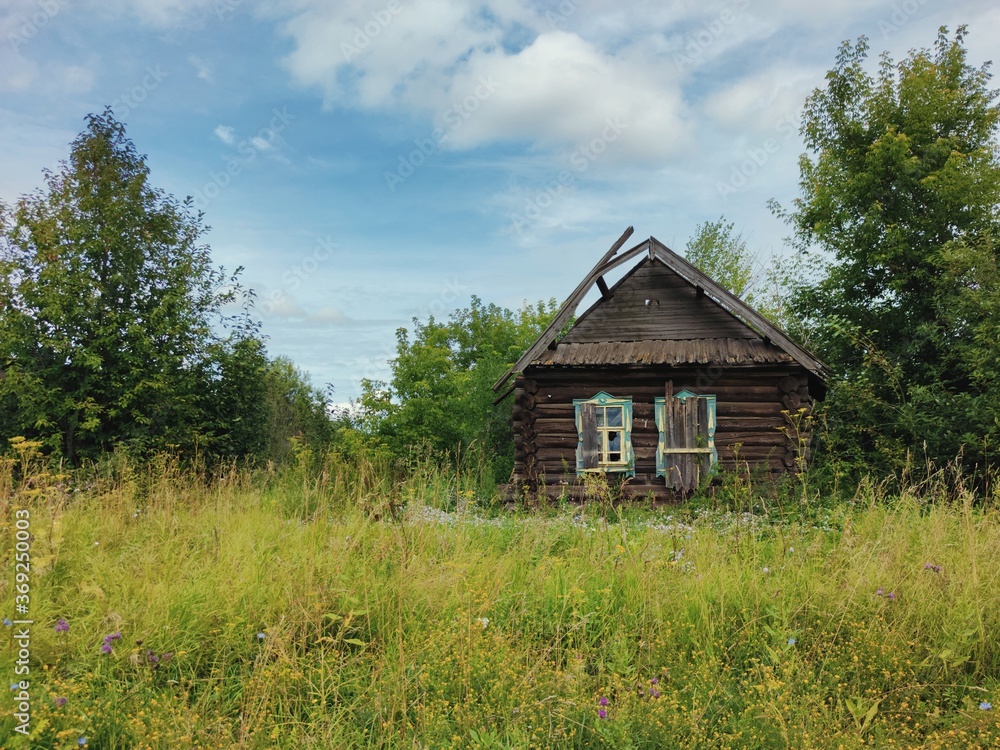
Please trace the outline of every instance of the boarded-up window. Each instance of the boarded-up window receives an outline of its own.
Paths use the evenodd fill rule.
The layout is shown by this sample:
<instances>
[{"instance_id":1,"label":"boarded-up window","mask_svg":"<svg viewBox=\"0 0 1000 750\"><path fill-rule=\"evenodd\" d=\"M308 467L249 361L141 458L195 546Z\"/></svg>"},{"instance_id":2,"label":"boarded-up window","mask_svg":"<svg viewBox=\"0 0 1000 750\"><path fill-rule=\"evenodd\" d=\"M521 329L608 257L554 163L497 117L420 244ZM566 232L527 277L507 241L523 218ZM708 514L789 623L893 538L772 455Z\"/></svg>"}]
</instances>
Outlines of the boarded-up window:
<instances>
[{"instance_id":1,"label":"boarded-up window","mask_svg":"<svg viewBox=\"0 0 1000 750\"><path fill-rule=\"evenodd\" d=\"M578 474L586 472L621 472L634 477L634 453L631 443L632 413L632 401L630 397L616 398L602 391L590 399L574 401L578 439L576 468Z\"/></svg>"},{"instance_id":2,"label":"boarded-up window","mask_svg":"<svg viewBox=\"0 0 1000 750\"><path fill-rule=\"evenodd\" d=\"M659 436L657 448L657 474L664 477L667 488L687 492L695 490L704 478L710 474L718 459L714 441L716 426L716 399L714 395L695 394L689 391L682 391L674 396L655 398L655 415Z\"/></svg>"}]
</instances>

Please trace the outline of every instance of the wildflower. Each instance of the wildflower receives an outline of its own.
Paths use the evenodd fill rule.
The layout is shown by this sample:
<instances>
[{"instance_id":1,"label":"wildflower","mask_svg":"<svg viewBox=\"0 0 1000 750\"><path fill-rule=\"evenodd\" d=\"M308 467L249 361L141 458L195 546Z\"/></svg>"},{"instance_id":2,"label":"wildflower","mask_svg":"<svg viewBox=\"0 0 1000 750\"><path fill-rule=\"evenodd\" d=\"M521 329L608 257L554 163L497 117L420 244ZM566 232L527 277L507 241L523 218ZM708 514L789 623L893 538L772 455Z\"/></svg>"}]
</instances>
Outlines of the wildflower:
<instances>
[{"instance_id":1,"label":"wildflower","mask_svg":"<svg viewBox=\"0 0 1000 750\"><path fill-rule=\"evenodd\" d=\"M606 710L602 708L602 709L599 710L598 715L600 719L607 719L608 715Z\"/></svg>"},{"instance_id":2,"label":"wildflower","mask_svg":"<svg viewBox=\"0 0 1000 750\"><path fill-rule=\"evenodd\" d=\"M263 632L258 632L257 635L258 640L262 641L266 638L266 634Z\"/></svg>"},{"instance_id":3,"label":"wildflower","mask_svg":"<svg viewBox=\"0 0 1000 750\"><path fill-rule=\"evenodd\" d=\"M147 661L151 664L156 664L161 660L154 651L150 650L147 653Z\"/></svg>"},{"instance_id":4,"label":"wildflower","mask_svg":"<svg viewBox=\"0 0 1000 750\"><path fill-rule=\"evenodd\" d=\"M166 663L170 661L173 657L173 652L166 652L161 655L160 659L162 663Z\"/></svg>"},{"instance_id":5,"label":"wildflower","mask_svg":"<svg viewBox=\"0 0 1000 750\"><path fill-rule=\"evenodd\" d=\"M651 684L655 685L659 683L659 679L656 677L655 677L651 679Z\"/></svg>"},{"instance_id":6,"label":"wildflower","mask_svg":"<svg viewBox=\"0 0 1000 750\"><path fill-rule=\"evenodd\" d=\"M58 707L62 707L66 705L69 700L65 697L59 696L61 697L56 697L53 701L54 705Z\"/></svg>"},{"instance_id":7,"label":"wildflower","mask_svg":"<svg viewBox=\"0 0 1000 750\"><path fill-rule=\"evenodd\" d=\"M894 592L891 592L887 594L887 598L891 601L893 601L897 598Z\"/></svg>"},{"instance_id":8,"label":"wildflower","mask_svg":"<svg viewBox=\"0 0 1000 750\"><path fill-rule=\"evenodd\" d=\"M489 624L490 620L486 617L482 617L475 620L481 627L481 628L485 630Z\"/></svg>"},{"instance_id":9,"label":"wildflower","mask_svg":"<svg viewBox=\"0 0 1000 750\"><path fill-rule=\"evenodd\" d=\"M81 736L78 740L78 745L82 747L87 745L88 744L88 740L86 736Z\"/></svg>"},{"instance_id":10,"label":"wildflower","mask_svg":"<svg viewBox=\"0 0 1000 750\"><path fill-rule=\"evenodd\" d=\"M598 700L599 705L603 707L609 705L610 702L608 698L603 696Z\"/></svg>"},{"instance_id":11,"label":"wildflower","mask_svg":"<svg viewBox=\"0 0 1000 750\"><path fill-rule=\"evenodd\" d=\"M54 628L56 633L68 632L69 628L68 622L63 618L59 618Z\"/></svg>"},{"instance_id":12,"label":"wildflower","mask_svg":"<svg viewBox=\"0 0 1000 750\"><path fill-rule=\"evenodd\" d=\"M18 682L15 682L11 684L10 689L13 690L18 690L20 686Z\"/></svg>"},{"instance_id":13,"label":"wildflower","mask_svg":"<svg viewBox=\"0 0 1000 750\"><path fill-rule=\"evenodd\" d=\"M8 627L12 627L13 623L9 618L4 618L2 622L4 626Z\"/></svg>"},{"instance_id":14,"label":"wildflower","mask_svg":"<svg viewBox=\"0 0 1000 750\"><path fill-rule=\"evenodd\" d=\"M942 565L934 564L929 562L924 564L924 570L931 570L937 573L942 572Z\"/></svg>"},{"instance_id":15,"label":"wildflower","mask_svg":"<svg viewBox=\"0 0 1000 750\"><path fill-rule=\"evenodd\" d=\"M992 708L992 704L987 701L983 701L979 704L979 708L982 710L991 710Z\"/></svg>"},{"instance_id":16,"label":"wildflower","mask_svg":"<svg viewBox=\"0 0 1000 750\"><path fill-rule=\"evenodd\" d=\"M881 587L879 587L876 592L875 592L877 596L883 596L884 594L884 589Z\"/></svg>"},{"instance_id":17,"label":"wildflower","mask_svg":"<svg viewBox=\"0 0 1000 750\"><path fill-rule=\"evenodd\" d=\"M649 692L650 696L654 698L659 698L661 695L660 691L656 688L652 686L649 690Z\"/></svg>"},{"instance_id":18,"label":"wildflower","mask_svg":"<svg viewBox=\"0 0 1000 750\"><path fill-rule=\"evenodd\" d=\"M112 653L112 647L111 643L106 641L102 644L101 649L102 653L108 654Z\"/></svg>"},{"instance_id":19,"label":"wildflower","mask_svg":"<svg viewBox=\"0 0 1000 750\"><path fill-rule=\"evenodd\" d=\"M792 637L787 640L787 644L790 646L794 646L797 642L797 638Z\"/></svg>"},{"instance_id":20,"label":"wildflower","mask_svg":"<svg viewBox=\"0 0 1000 750\"><path fill-rule=\"evenodd\" d=\"M764 574L768 574L770 572L768 567L764 567L762 571Z\"/></svg>"}]
</instances>

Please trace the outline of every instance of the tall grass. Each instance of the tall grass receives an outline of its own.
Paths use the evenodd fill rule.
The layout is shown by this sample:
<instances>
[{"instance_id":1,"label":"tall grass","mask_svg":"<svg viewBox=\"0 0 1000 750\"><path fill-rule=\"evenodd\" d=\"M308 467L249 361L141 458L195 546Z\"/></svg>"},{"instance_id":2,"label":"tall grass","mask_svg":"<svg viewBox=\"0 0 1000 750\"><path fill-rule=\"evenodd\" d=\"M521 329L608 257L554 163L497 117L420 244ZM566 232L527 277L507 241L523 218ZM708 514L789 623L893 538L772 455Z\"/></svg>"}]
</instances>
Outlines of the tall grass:
<instances>
[{"instance_id":1,"label":"tall grass","mask_svg":"<svg viewBox=\"0 0 1000 750\"><path fill-rule=\"evenodd\" d=\"M483 474L461 461L446 465L419 457L402 467L385 457L306 455L291 470L248 472L232 466L198 478L169 460L141 469L120 460L69 479L32 464L30 451L0 467L5 570L12 571L13 508L32 510L32 739L15 734L9 713L0 719L4 747L88 747L417 748L984 747L1000 743L998 676L1000 672L1000 532L995 502L970 496L928 503L929 487L889 497L874 484L861 487L851 503L795 514L738 487L748 507L677 507L653 511L594 504L531 514L482 513ZM12 572L1 582L3 612L13 612ZM13 648L0 654L0 674L13 676Z\"/></svg>"}]
</instances>

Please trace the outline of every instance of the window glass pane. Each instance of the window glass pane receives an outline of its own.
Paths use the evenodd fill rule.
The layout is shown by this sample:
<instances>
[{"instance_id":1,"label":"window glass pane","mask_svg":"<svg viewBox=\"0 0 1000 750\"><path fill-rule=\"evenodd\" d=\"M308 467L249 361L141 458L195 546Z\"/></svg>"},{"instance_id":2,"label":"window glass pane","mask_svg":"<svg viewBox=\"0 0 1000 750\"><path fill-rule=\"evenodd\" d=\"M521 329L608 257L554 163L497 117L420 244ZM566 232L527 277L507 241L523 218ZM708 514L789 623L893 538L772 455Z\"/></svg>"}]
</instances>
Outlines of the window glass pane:
<instances>
[{"instance_id":1,"label":"window glass pane","mask_svg":"<svg viewBox=\"0 0 1000 750\"><path fill-rule=\"evenodd\" d=\"M597 407L596 411L597 421L597 427L605 427L606 423L605 407Z\"/></svg>"},{"instance_id":2,"label":"window glass pane","mask_svg":"<svg viewBox=\"0 0 1000 750\"><path fill-rule=\"evenodd\" d=\"M608 407L606 417L608 426L614 426L618 427L622 426L623 410L621 407Z\"/></svg>"},{"instance_id":3,"label":"window glass pane","mask_svg":"<svg viewBox=\"0 0 1000 750\"><path fill-rule=\"evenodd\" d=\"M621 453L609 453L608 463L621 463Z\"/></svg>"},{"instance_id":4,"label":"window glass pane","mask_svg":"<svg viewBox=\"0 0 1000 750\"><path fill-rule=\"evenodd\" d=\"M608 451L621 451L621 432L608 432Z\"/></svg>"}]
</instances>

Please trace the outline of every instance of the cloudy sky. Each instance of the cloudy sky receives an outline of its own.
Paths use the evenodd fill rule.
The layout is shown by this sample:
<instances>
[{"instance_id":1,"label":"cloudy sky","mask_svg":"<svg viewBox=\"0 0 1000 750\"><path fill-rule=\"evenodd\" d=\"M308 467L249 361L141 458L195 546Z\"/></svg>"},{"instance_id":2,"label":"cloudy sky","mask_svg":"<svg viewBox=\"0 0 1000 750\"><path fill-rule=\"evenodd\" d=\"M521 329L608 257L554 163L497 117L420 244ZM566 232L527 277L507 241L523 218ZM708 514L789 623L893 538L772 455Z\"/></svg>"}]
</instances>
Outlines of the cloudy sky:
<instances>
[{"instance_id":1,"label":"cloudy sky","mask_svg":"<svg viewBox=\"0 0 1000 750\"><path fill-rule=\"evenodd\" d=\"M471 295L509 307L551 296L563 299L628 224L680 251L698 224L725 215L762 255L783 252L786 227L766 209L769 198L786 204L796 195L801 103L832 65L839 43L866 34L875 54L886 49L897 59L912 48L931 46L938 26L968 24L971 62L994 59L1000 35L1000 9L990 0L843 0L823 3L768 0L634 2L587 0L0 0L0 198L10 200L41 185L41 170L57 166L89 113L111 105L141 152L148 154L154 184L180 197L191 195L206 214L214 256L221 266L245 266L244 282L256 289L270 353L291 356L320 386L333 382L338 402L357 396L361 377L385 377L397 327L468 304Z\"/></svg>"}]
</instances>

